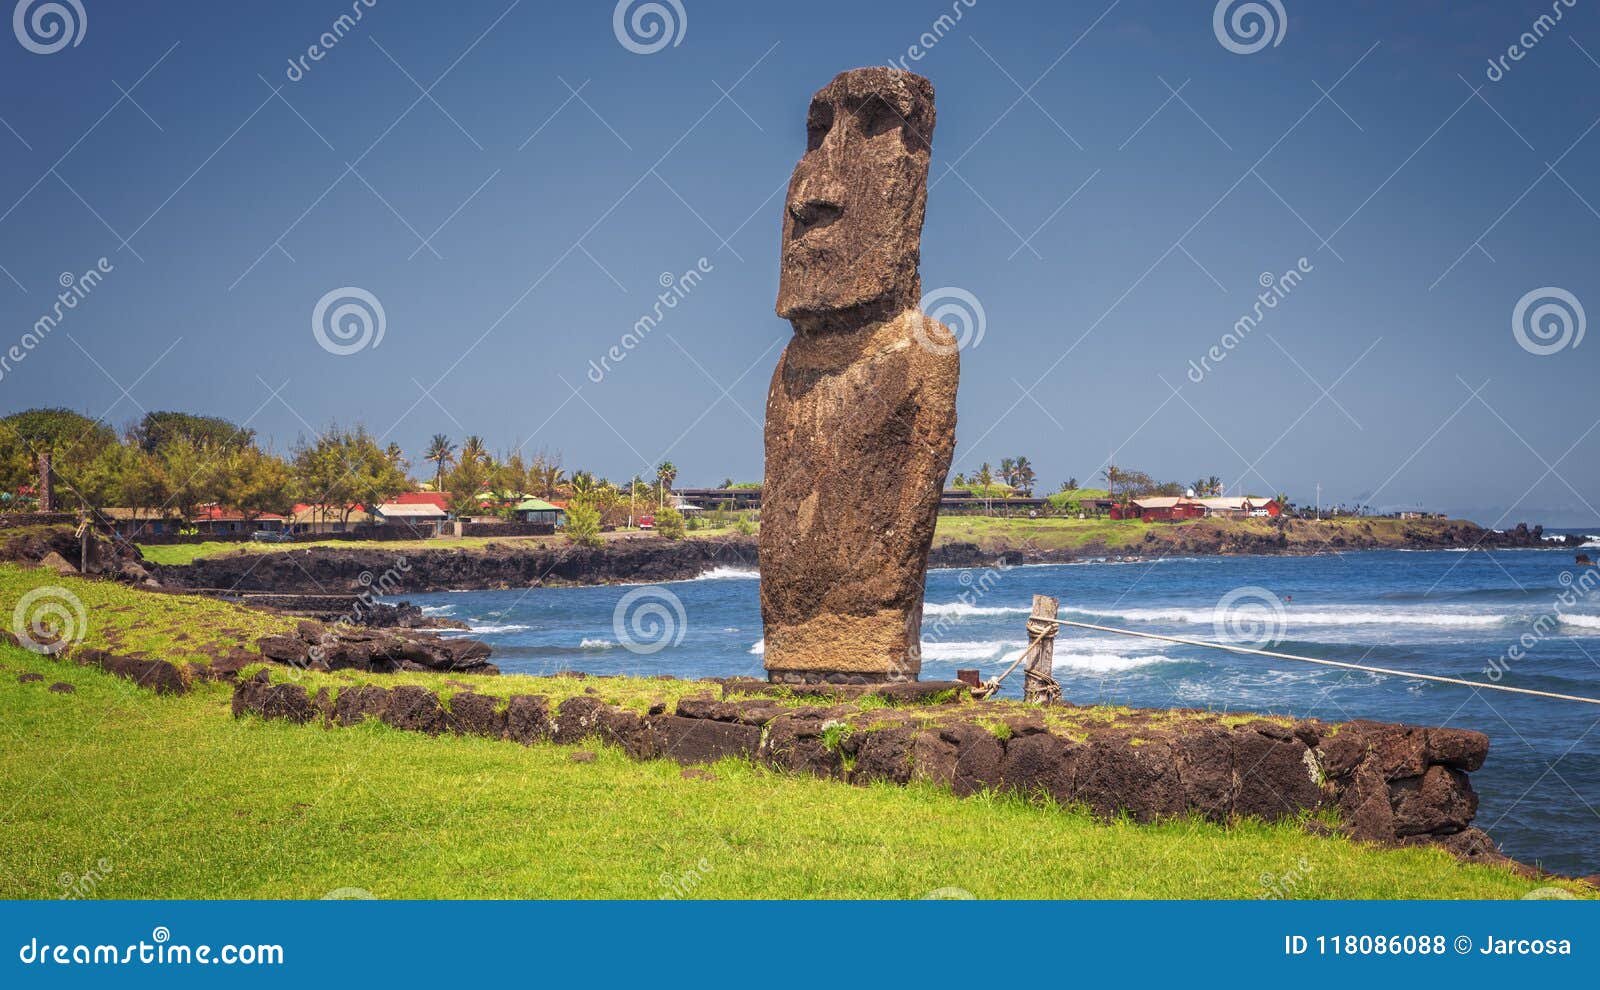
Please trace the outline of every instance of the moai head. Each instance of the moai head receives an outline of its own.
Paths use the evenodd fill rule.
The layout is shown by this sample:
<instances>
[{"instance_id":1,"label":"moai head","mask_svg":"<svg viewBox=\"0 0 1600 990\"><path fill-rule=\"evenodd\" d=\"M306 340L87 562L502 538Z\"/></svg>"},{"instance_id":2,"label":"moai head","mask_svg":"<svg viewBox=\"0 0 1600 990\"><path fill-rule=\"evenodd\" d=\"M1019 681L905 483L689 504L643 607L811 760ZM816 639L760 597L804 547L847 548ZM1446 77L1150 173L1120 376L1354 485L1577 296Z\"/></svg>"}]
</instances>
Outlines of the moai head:
<instances>
[{"instance_id":1,"label":"moai head","mask_svg":"<svg viewBox=\"0 0 1600 990\"><path fill-rule=\"evenodd\" d=\"M777 315L791 321L798 333L819 333L859 326L863 318L886 317L916 305L920 294L918 267L926 198L931 138L935 120L933 86L926 78L895 68L862 68L841 73L814 95L807 116L807 150L793 171L784 215Z\"/></svg>"}]
</instances>

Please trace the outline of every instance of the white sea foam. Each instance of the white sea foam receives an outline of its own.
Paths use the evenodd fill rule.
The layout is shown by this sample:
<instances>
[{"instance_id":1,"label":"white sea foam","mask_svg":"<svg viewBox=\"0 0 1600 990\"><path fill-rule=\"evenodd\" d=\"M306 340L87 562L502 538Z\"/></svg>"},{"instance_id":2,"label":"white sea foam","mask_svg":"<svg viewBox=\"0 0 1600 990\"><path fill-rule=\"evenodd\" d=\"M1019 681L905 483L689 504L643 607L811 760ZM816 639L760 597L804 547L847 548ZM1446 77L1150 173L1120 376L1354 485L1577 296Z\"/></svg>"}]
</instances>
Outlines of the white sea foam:
<instances>
[{"instance_id":1,"label":"white sea foam","mask_svg":"<svg viewBox=\"0 0 1600 990\"><path fill-rule=\"evenodd\" d=\"M529 625L514 623L477 623L469 622L469 632L476 634L492 634L516 632L528 630Z\"/></svg>"},{"instance_id":2,"label":"white sea foam","mask_svg":"<svg viewBox=\"0 0 1600 990\"><path fill-rule=\"evenodd\" d=\"M1177 662L1172 658L1160 655L1128 655L1113 653L1058 653L1054 656L1054 667L1091 673L1119 673L1157 664Z\"/></svg>"},{"instance_id":3,"label":"white sea foam","mask_svg":"<svg viewBox=\"0 0 1600 990\"><path fill-rule=\"evenodd\" d=\"M947 662L1010 660L1028 646L1025 640L993 640L989 641L924 641L921 646L924 661Z\"/></svg>"},{"instance_id":4,"label":"white sea foam","mask_svg":"<svg viewBox=\"0 0 1600 990\"><path fill-rule=\"evenodd\" d=\"M694 580L756 579L760 578L759 570L727 566L719 566L697 576Z\"/></svg>"},{"instance_id":5,"label":"white sea foam","mask_svg":"<svg viewBox=\"0 0 1600 990\"><path fill-rule=\"evenodd\" d=\"M765 647L764 639L755 642L750 648L748 653L752 655L764 655Z\"/></svg>"},{"instance_id":6,"label":"white sea foam","mask_svg":"<svg viewBox=\"0 0 1600 990\"><path fill-rule=\"evenodd\" d=\"M948 615L962 617L976 616L1027 615L1032 609L1028 607L989 606L974 605L963 602L949 602L947 603L926 603L923 610L924 616Z\"/></svg>"},{"instance_id":7,"label":"white sea foam","mask_svg":"<svg viewBox=\"0 0 1600 990\"><path fill-rule=\"evenodd\" d=\"M1302 610L1291 603L1285 607L1283 615L1286 626L1291 631L1297 626L1384 625L1411 625L1457 627L1478 627L1499 625L1509 622L1513 617L1509 615L1443 611L1388 610L1352 608L1348 610ZM1137 623L1162 623L1212 625L1219 616L1214 609L1126 609L1122 610L1085 610L1086 614L1120 619Z\"/></svg>"},{"instance_id":8,"label":"white sea foam","mask_svg":"<svg viewBox=\"0 0 1600 990\"><path fill-rule=\"evenodd\" d=\"M604 650L614 648L617 644L605 638L589 638L585 637L580 644L580 649L593 650Z\"/></svg>"},{"instance_id":9,"label":"white sea foam","mask_svg":"<svg viewBox=\"0 0 1600 990\"><path fill-rule=\"evenodd\" d=\"M1600 615L1579 613L1567 613L1560 616L1561 622L1566 625L1589 629L1600 629Z\"/></svg>"},{"instance_id":10,"label":"white sea foam","mask_svg":"<svg viewBox=\"0 0 1600 990\"><path fill-rule=\"evenodd\" d=\"M442 605L440 606L421 606L421 613L426 616L446 616L454 613L455 605Z\"/></svg>"}]
</instances>

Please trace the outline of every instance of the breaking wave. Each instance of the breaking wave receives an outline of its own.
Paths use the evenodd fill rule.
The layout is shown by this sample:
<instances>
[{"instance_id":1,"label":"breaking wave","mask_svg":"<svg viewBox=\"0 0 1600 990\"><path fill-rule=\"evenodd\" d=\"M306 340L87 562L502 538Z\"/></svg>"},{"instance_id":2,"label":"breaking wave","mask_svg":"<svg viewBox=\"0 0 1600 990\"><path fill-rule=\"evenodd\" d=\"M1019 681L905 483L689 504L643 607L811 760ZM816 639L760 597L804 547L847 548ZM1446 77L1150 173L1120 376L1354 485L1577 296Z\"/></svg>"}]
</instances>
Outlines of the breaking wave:
<instances>
[{"instance_id":1,"label":"breaking wave","mask_svg":"<svg viewBox=\"0 0 1600 990\"><path fill-rule=\"evenodd\" d=\"M694 580L754 579L758 579L760 575L756 569L727 566L719 566L697 576Z\"/></svg>"}]
</instances>

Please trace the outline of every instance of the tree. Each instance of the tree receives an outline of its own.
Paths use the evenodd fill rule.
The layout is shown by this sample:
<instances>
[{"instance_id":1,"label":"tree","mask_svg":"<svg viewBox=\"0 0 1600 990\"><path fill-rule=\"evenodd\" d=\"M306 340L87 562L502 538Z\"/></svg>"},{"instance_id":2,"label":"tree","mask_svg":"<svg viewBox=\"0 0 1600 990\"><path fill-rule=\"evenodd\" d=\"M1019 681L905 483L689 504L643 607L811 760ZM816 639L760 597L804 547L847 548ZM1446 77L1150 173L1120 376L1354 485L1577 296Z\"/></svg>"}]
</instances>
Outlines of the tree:
<instances>
[{"instance_id":1,"label":"tree","mask_svg":"<svg viewBox=\"0 0 1600 990\"><path fill-rule=\"evenodd\" d=\"M101 422L65 408L33 408L0 419L0 437L8 440L27 460L41 496L47 480L40 475L42 455L47 455L53 479L61 479L68 490L72 489L72 480L108 446L117 442L115 432Z\"/></svg>"},{"instance_id":2,"label":"tree","mask_svg":"<svg viewBox=\"0 0 1600 990\"><path fill-rule=\"evenodd\" d=\"M1112 499L1116 498L1118 485L1123 481L1123 471L1114 464L1108 464L1101 474L1107 485L1108 494Z\"/></svg>"},{"instance_id":3,"label":"tree","mask_svg":"<svg viewBox=\"0 0 1600 990\"><path fill-rule=\"evenodd\" d=\"M732 489L735 485L734 480L730 477L726 477L721 483L719 487L724 490Z\"/></svg>"},{"instance_id":4,"label":"tree","mask_svg":"<svg viewBox=\"0 0 1600 990\"><path fill-rule=\"evenodd\" d=\"M983 462L975 480L985 500L985 508L986 514L990 509L989 500L994 479L993 473L989 462Z\"/></svg>"},{"instance_id":5,"label":"tree","mask_svg":"<svg viewBox=\"0 0 1600 990\"><path fill-rule=\"evenodd\" d=\"M304 501L322 509L324 518L329 507L337 512L342 523L347 523L357 504L372 505L386 501L408 488L408 480L362 425L346 432L335 424L314 442L302 442L294 452L293 467L295 485Z\"/></svg>"},{"instance_id":6,"label":"tree","mask_svg":"<svg viewBox=\"0 0 1600 990\"><path fill-rule=\"evenodd\" d=\"M577 545L589 547L600 547L603 542L601 535L601 512L597 505L586 497L576 497L567 504L564 532L568 539Z\"/></svg>"},{"instance_id":7,"label":"tree","mask_svg":"<svg viewBox=\"0 0 1600 990\"><path fill-rule=\"evenodd\" d=\"M1013 463L1012 477L1007 481L1024 497L1031 497L1037 480L1035 472L1026 456L1018 456Z\"/></svg>"},{"instance_id":8,"label":"tree","mask_svg":"<svg viewBox=\"0 0 1600 990\"><path fill-rule=\"evenodd\" d=\"M999 470L999 477L1005 484L1016 487L1015 477L1016 477L1015 459L1007 457L1002 459Z\"/></svg>"},{"instance_id":9,"label":"tree","mask_svg":"<svg viewBox=\"0 0 1600 990\"><path fill-rule=\"evenodd\" d=\"M482 438L476 435L466 437L462 444L459 457L462 463L470 461L488 462L489 457L488 450Z\"/></svg>"},{"instance_id":10,"label":"tree","mask_svg":"<svg viewBox=\"0 0 1600 990\"><path fill-rule=\"evenodd\" d=\"M254 443L255 431L237 425L220 417L198 415L175 411L147 412L130 432L130 441L147 452L156 453L169 443L185 438L198 445L215 449L241 449Z\"/></svg>"},{"instance_id":11,"label":"tree","mask_svg":"<svg viewBox=\"0 0 1600 990\"><path fill-rule=\"evenodd\" d=\"M226 462L226 499L231 506L237 509L249 520L265 513L288 515L294 506L294 475L288 464L281 459L265 452L252 445L235 452Z\"/></svg>"},{"instance_id":12,"label":"tree","mask_svg":"<svg viewBox=\"0 0 1600 990\"><path fill-rule=\"evenodd\" d=\"M665 506L658 510L655 516L655 529L659 535L668 540L681 540L685 537L686 525L683 515L675 507Z\"/></svg>"},{"instance_id":13,"label":"tree","mask_svg":"<svg viewBox=\"0 0 1600 990\"><path fill-rule=\"evenodd\" d=\"M463 457L460 462L445 478L450 497L448 505L450 513L463 518L480 514L484 511L479 497L489 483L489 472L480 460Z\"/></svg>"},{"instance_id":14,"label":"tree","mask_svg":"<svg viewBox=\"0 0 1600 990\"><path fill-rule=\"evenodd\" d=\"M165 442L158 451L151 453L163 463L169 486L169 501L185 521L194 519L202 505L220 501L226 490L226 453L214 450L185 436L178 436Z\"/></svg>"},{"instance_id":15,"label":"tree","mask_svg":"<svg viewBox=\"0 0 1600 990\"><path fill-rule=\"evenodd\" d=\"M670 491L677 476L677 467L670 461L664 461L657 467L656 481L659 492L659 502L664 505L665 495Z\"/></svg>"},{"instance_id":16,"label":"tree","mask_svg":"<svg viewBox=\"0 0 1600 990\"><path fill-rule=\"evenodd\" d=\"M425 454L425 460L434 463L436 467L435 482L435 491L441 491L444 471L446 465L454 462L456 447L446 434L435 434L430 441Z\"/></svg>"},{"instance_id":17,"label":"tree","mask_svg":"<svg viewBox=\"0 0 1600 990\"><path fill-rule=\"evenodd\" d=\"M1061 492L1069 492L1078 490L1079 486L1077 477L1069 477L1069 479L1063 483L1060 489Z\"/></svg>"}]
</instances>

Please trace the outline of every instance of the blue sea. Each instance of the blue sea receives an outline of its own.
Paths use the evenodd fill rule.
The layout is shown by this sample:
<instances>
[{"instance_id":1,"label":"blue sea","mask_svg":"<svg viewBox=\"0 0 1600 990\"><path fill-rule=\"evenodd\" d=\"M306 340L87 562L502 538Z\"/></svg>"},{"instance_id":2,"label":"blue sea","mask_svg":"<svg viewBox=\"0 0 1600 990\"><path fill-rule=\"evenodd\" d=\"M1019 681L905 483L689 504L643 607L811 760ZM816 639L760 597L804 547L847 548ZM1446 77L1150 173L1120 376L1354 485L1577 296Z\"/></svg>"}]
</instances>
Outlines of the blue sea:
<instances>
[{"instance_id":1,"label":"blue sea","mask_svg":"<svg viewBox=\"0 0 1600 990\"><path fill-rule=\"evenodd\" d=\"M1024 621L1035 593L1059 597L1062 618L1342 661L1600 698L1600 570L1575 566L1572 550L1493 551L1364 551L1306 557L1214 557L930 571L926 585L923 678L946 679L965 666L995 677L1025 647ZM1273 713L1335 721L1364 718L1476 729L1492 738L1488 763L1472 777L1482 799L1477 821L1512 856L1565 874L1600 872L1600 706L1495 692L1064 628L1055 648L1055 673L1069 701ZM723 568L695 580L653 585L464 592L407 597L429 613L461 620L494 648L494 661L506 672L545 674L567 669L602 674L763 677L757 572ZM1020 671L1007 680L1005 694L1020 693Z\"/></svg>"}]
</instances>

